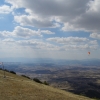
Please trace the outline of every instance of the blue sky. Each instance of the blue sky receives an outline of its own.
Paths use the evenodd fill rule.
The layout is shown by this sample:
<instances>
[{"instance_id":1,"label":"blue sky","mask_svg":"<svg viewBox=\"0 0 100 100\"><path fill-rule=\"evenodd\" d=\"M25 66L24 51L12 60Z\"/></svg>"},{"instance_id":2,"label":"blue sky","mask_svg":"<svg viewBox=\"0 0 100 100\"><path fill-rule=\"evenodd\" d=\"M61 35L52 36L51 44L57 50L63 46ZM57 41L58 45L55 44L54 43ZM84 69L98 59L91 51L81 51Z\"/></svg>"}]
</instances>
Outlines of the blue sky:
<instances>
[{"instance_id":1,"label":"blue sky","mask_svg":"<svg viewBox=\"0 0 100 100\"><path fill-rule=\"evenodd\" d=\"M74 60L89 59L93 58L100 59L100 9L100 0L15 0L0 0L0 58L43 58L64 59L72 59ZM92 52L91 53L88 57L88 51Z\"/></svg>"}]
</instances>

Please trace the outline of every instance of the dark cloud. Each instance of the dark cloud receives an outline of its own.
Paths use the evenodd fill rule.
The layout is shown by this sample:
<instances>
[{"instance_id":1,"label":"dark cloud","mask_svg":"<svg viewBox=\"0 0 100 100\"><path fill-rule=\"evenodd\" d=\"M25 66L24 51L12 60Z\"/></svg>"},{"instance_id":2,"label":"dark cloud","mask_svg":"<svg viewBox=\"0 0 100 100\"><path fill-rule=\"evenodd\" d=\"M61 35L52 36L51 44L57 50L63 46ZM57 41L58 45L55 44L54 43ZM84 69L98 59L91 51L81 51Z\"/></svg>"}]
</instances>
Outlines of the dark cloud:
<instances>
[{"instance_id":1,"label":"dark cloud","mask_svg":"<svg viewBox=\"0 0 100 100\"><path fill-rule=\"evenodd\" d=\"M37 27L50 27L52 28L61 26L58 24L63 24L63 26L62 30L67 31L74 31L79 30L93 32L99 32L100 30L99 25L100 27L100 10L99 12L100 4L100 0L19 0L15 1L11 0L6 0L6 2L11 3L13 8L25 8L25 11L29 14L27 15L15 16L15 20L16 22L22 24L20 25L25 25Z\"/></svg>"}]
</instances>

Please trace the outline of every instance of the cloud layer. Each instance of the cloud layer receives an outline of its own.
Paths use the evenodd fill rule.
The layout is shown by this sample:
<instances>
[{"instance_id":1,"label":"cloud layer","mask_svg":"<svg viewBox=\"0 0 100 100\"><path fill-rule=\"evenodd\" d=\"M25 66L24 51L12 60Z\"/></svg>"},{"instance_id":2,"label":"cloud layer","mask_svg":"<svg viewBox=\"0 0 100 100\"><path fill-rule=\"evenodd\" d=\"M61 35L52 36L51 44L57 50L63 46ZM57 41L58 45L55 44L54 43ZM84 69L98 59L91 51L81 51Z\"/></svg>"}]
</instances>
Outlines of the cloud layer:
<instances>
[{"instance_id":1,"label":"cloud layer","mask_svg":"<svg viewBox=\"0 0 100 100\"><path fill-rule=\"evenodd\" d=\"M39 50L43 52L49 51L49 57L53 51L53 55L58 52L58 54L62 52L63 56L65 56L66 52L71 55L71 51L77 51L75 52L84 51L93 50L93 51L97 50L100 46L100 27L99 29L100 23L100 10L99 12L100 6L100 0L5 0L5 4L0 6L0 11L1 17L0 15L1 20L5 21L9 19L9 21L7 22L13 21L9 24L10 30L6 27L1 29L0 32L0 39L1 49L3 53L5 49L10 48L7 50L12 50L11 52L15 50L17 52L18 48L19 49L19 53L25 53L24 50L26 51L30 50L32 54L33 51L36 51L38 55ZM82 34L82 36L80 35L78 34Z\"/></svg>"},{"instance_id":2,"label":"cloud layer","mask_svg":"<svg viewBox=\"0 0 100 100\"><path fill-rule=\"evenodd\" d=\"M39 30L33 30L28 28L24 28L25 25L26 26L30 26L38 28L59 28L63 31L86 31L91 32L90 37L93 38L98 38L99 40L99 35L100 27L99 29L100 23L100 16L99 18L100 12L99 10L100 6L100 1L98 0L73 0L41 0L43 1L37 0L16 0L18 1L10 0L6 0L4 1L11 4L11 7L5 5L1 7L1 12L6 12L5 13L12 11L9 9L12 8L13 10L13 12L17 9L25 8L24 9L25 14L21 14L13 13L15 22L19 23L21 26L16 26L14 30L11 32L5 31L1 32L1 37L10 36L14 37L30 38L35 36L39 36L40 37L44 35L42 34L55 34L55 32L52 32L48 30L43 30L37 29ZM65 38L55 37L56 38L51 38L45 39L49 42L54 42L60 44L60 45L63 44L60 49L64 47L70 48L93 48L91 47L96 48L98 44L96 40L90 40L86 38L72 37ZM5 9L5 11L2 10L2 7L5 8L9 8L7 9L9 10ZM65 45L66 43L67 45L67 46ZM25 43L27 44L26 41ZM23 27L21 27L22 25ZM69 43L69 47L68 45Z\"/></svg>"},{"instance_id":3,"label":"cloud layer","mask_svg":"<svg viewBox=\"0 0 100 100\"><path fill-rule=\"evenodd\" d=\"M33 36L37 36L41 37L43 33L44 34L49 34L47 35L51 34L55 34L55 32L52 32L48 30L42 30L38 29L36 32L36 30L28 29L30 28L25 28L20 26L16 26L14 30L12 32L8 31L1 31L0 33L1 37L0 35L1 38L12 36L10 37L16 37L29 38Z\"/></svg>"},{"instance_id":4,"label":"cloud layer","mask_svg":"<svg viewBox=\"0 0 100 100\"><path fill-rule=\"evenodd\" d=\"M1 7L0 5L0 14L9 14L12 10L12 8L11 7L6 5L2 5Z\"/></svg>"},{"instance_id":5,"label":"cloud layer","mask_svg":"<svg viewBox=\"0 0 100 100\"><path fill-rule=\"evenodd\" d=\"M15 1L11 0L7 0L5 1L11 4L12 4L12 8L16 9L21 8L25 8L25 12L29 15L21 15L17 16L17 14L14 18L17 23L20 23L20 25L26 25L38 27L60 27L60 24L63 24L62 30L65 31L75 31L80 30L92 32L99 32L100 30L99 25L100 27L100 10L99 12L100 5L100 1L98 0L73 0L48 0L50 1L45 0L39 1L41 0L19 0Z\"/></svg>"}]
</instances>

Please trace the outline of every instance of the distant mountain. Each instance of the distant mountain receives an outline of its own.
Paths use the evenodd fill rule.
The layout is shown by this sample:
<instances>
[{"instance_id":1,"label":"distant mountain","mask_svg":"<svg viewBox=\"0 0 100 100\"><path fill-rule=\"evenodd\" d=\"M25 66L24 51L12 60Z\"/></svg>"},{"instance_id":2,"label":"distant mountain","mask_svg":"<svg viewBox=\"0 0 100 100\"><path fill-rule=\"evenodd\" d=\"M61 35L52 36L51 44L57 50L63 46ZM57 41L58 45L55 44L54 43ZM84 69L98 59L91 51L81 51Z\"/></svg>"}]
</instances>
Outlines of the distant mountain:
<instances>
[{"instance_id":1,"label":"distant mountain","mask_svg":"<svg viewBox=\"0 0 100 100\"><path fill-rule=\"evenodd\" d=\"M10 62L14 63L15 62L28 63L28 64L31 63L47 64L53 64L66 65L77 65L75 64L80 65L86 65L89 66L87 65L92 66L96 66L100 65L100 59L91 59L77 60L67 60L63 59L62 61L62 59L58 59L44 58L0 58L0 62Z\"/></svg>"}]
</instances>

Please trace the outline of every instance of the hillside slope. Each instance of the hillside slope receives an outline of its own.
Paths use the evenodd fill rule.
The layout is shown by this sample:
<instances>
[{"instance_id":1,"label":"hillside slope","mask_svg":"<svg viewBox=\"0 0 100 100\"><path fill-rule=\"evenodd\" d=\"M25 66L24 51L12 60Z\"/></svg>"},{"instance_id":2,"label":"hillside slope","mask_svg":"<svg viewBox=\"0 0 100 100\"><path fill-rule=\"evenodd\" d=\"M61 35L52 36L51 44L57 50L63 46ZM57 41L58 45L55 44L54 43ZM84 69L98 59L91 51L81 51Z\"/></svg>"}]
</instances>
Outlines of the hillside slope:
<instances>
[{"instance_id":1,"label":"hillside slope","mask_svg":"<svg viewBox=\"0 0 100 100\"><path fill-rule=\"evenodd\" d=\"M16 75L6 72L6 78L3 78L3 71L0 70L0 100L92 100L92 99L81 96L75 95L71 93L63 91L62 90L56 89L52 87L37 83L33 81L28 79L21 76Z\"/></svg>"}]
</instances>

